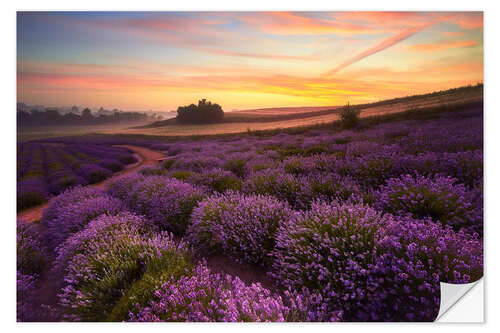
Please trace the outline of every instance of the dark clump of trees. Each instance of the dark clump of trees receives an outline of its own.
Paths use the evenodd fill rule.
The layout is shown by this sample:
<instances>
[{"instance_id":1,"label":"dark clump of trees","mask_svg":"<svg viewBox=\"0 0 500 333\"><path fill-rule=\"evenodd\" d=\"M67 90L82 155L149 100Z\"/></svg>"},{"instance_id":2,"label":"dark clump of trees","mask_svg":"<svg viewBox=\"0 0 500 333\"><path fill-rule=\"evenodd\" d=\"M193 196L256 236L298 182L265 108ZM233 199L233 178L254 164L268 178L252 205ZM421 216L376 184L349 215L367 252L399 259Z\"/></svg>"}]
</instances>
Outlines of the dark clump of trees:
<instances>
[{"instance_id":1,"label":"dark clump of trees","mask_svg":"<svg viewBox=\"0 0 500 333\"><path fill-rule=\"evenodd\" d=\"M135 123L148 121L148 115L144 113L134 112L116 112L108 115L102 114L94 116L88 108L82 111L80 115L72 112L64 114L60 114L57 110L49 110L43 111L33 110L29 112L21 110L17 110L17 122L18 126L47 126L70 125L77 125L75 126L86 125L113 124L120 123Z\"/></svg>"},{"instance_id":2,"label":"dark clump of trees","mask_svg":"<svg viewBox=\"0 0 500 333\"><path fill-rule=\"evenodd\" d=\"M188 124L197 124L214 123L221 122L224 116L224 112L220 105L205 101L207 99L203 99L198 102L198 105L192 104L188 106L182 106L178 107L177 114L176 118L178 122Z\"/></svg>"}]
</instances>

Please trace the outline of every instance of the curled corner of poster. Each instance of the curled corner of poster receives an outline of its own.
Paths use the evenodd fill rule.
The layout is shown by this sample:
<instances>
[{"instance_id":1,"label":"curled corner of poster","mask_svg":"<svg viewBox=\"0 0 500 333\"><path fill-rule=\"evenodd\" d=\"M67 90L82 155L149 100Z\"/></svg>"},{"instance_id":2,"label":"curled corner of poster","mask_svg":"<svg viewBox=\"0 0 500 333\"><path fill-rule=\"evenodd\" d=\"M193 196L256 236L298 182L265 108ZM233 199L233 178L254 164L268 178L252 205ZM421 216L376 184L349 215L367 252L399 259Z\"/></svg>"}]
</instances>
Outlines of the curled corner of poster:
<instances>
[{"instance_id":1,"label":"curled corner of poster","mask_svg":"<svg viewBox=\"0 0 500 333\"><path fill-rule=\"evenodd\" d=\"M484 280L483 278L475 282L467 284L450 284L441 282L441 297L440 310L436 319L436 322L448 323L480 323L484 322Z\"/></svg>"}]
</instances>

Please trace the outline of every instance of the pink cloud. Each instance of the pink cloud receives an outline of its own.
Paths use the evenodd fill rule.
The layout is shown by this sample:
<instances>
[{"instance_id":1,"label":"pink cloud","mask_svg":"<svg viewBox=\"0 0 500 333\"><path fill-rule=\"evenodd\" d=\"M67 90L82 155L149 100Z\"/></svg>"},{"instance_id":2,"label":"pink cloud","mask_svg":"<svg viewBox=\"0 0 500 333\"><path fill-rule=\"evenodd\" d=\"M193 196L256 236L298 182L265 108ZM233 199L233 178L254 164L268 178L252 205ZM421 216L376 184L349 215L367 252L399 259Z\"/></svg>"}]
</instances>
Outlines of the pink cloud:
<instances>
[{"instance_id":1,"label":"pink cloud","mask_svg":"<svg viewBox=\"0 0 500 333\"><path fill-rule=\"evenodd\" d=\"M370 29L362 25L330 19L325 19L310 17L300 12L264 12L255 14L255 13L238 16L238 19L250 26L254 27L267 33L283 35L291 35L295 34L306 35L329 34L371 33Z\"/></svg>"},{"instance_id":2,"label":"pink cloud","mask_svg":"<svg viewBox=\"0 0 500 333\"><path fill-rule=\"evenodd\" d=\"M449 49L471 47L478 45L478 42L473 40L464 40L460 41L446 40L435 43L423 44L417 44L409 46L408 49L417 52L428 52L441 51Z\"/></svg>"}]
</instances>

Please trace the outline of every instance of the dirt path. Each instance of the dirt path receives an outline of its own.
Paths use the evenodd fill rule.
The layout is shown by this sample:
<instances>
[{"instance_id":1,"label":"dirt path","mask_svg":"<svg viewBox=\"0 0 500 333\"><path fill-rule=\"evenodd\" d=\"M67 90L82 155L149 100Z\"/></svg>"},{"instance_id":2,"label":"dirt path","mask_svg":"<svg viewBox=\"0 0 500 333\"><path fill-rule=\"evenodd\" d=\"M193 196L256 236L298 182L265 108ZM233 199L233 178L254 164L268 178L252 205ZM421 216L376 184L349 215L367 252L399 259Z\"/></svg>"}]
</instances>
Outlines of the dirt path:
<instances>
[{"instance_id":1,"label":"dirt path","mask_svg":"<svg viewBox=\"0 0 500 333\"><path fill-rule=\"evenodd\" d=\"M269 289L274 293L279 293L279 290L266 273L264 268L244 263L240 263L224 255L214 255L206 257L207 266L214 272L222 274L230 274L238 277L247 284L259 283L264 287ZM48 322L54 322L61 321L58 295L57 282L53 277L50 270L51 265L48 265L41 274L40 279L37 283L36 296L37 301L35 305L39 313L39 317L37 321ZM88 185L105 190L112 182L133 172L144 166L152 165L156 165L159 159L163 158L164 154L142 147L126 145L118 146L131 149L138 161L125 167L125 169L115 174L111 177L99 183ZM17 214L17 218L29 222L34 222L42 218L42 212L46 205L44 204L27 210ZM42 228L41 223L36 223L34 228Z\"/></svg>"},{"instance_id":2,"label":"dirt path","mask_svg":"<svg viewBox=\"0 0 500 333\"><path fill-rule=\"evenodd\" d=\"M119 147L127 148L134 151L134 156L139 160L132 164L126 165L124 170L116 173L111 177L101 182L90 185L90 186L102 189L106 189L112 182L133 172L144 166L153 165L157 164L157 160L164 157L162 153L142 147L129 145L116 145ZM17 215L17 219L27 222L33 222L39 220L42 216L42 210L46 207L47 203L33 207L18 213Z\"/></svg>"}]
</instances>

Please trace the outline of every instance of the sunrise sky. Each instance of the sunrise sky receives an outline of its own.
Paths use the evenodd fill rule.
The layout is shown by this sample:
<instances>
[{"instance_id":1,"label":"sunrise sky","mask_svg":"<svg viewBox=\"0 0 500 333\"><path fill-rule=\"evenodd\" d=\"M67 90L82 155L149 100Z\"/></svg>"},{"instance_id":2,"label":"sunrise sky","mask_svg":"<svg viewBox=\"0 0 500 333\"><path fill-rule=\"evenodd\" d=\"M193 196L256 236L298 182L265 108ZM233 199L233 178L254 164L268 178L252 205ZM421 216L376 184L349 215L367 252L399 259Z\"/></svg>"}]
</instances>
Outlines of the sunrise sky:
<instances>
[{"instance_id":1,"label":"sunrise sky","mask_svg":"<svg viewBox=\"0 0 500 333\"><path fill-rule=\"evenodd\" d=\"M17 18L17 102L50 106L83 106L140 110L168 111L203 98L219 103L225 111L263 107L340 105L347 102L360 103L450 88L483 81L483 14L478 12L459 13L453 12L207 12L117 12L19 12Z\"/></svg>"}]
</instances>

